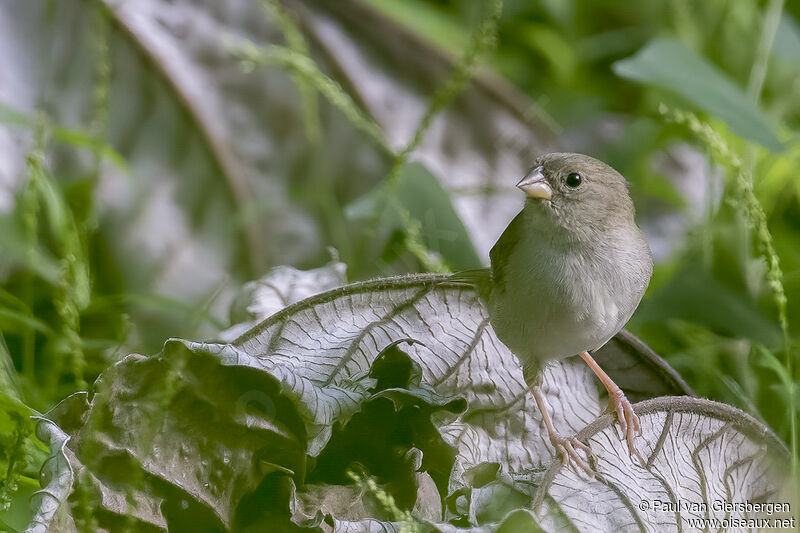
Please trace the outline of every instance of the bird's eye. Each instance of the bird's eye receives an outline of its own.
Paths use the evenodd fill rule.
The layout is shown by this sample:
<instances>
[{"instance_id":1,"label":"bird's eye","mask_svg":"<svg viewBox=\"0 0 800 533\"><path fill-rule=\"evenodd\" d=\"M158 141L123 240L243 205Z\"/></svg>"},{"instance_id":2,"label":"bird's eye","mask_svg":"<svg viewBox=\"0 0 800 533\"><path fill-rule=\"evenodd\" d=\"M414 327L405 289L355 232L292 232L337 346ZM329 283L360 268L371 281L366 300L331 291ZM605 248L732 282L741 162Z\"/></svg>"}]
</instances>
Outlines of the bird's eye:
<instances>
[{"instance_id":1,"label":"bird's eye","mask_svg":"<svg viewBox=\"0 0 800 533\"><path fill-rule=\"evenodd\" d=\"M574 172L569 174L566 178L565 182L568 187L572 188L576 188L581 185L583 180L580 174Z\"/></svg>"}]
</instances>

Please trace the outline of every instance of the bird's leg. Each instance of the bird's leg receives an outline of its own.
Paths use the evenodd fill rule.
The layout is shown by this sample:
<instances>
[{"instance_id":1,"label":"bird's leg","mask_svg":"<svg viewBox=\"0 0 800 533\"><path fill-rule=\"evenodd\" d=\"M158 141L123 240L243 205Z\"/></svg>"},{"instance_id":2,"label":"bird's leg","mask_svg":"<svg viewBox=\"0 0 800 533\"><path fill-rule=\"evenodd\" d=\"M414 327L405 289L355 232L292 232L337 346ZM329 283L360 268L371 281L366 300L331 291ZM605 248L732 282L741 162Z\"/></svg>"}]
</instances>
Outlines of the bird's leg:
<instances>
[{"instance_id":1,"label":"bird's leg","mask_svg":"<svg viewBox=\"0 0 800 533\"><path fill-rule=\"evenodd\" d=\"M574 437L565 437L556 432L548 412L544 397L538 384L529 386L531 391L542 415L543 420L546 427L551 444L555 447L556 453L561 455L564 466L569 466L571 461L591 478L595 477L596 473L588 463L589 457L596 457L589 447ZM578 454L578 450L582 451L587 455L585 460Z\"/></svg>"},{"instance_id":2,"label":"bird's leg","mask_svg":"<svg viewBox=\"0 0 800 533\"><path fill-rule=\"evenodd\" d=\"M634 411L630 402L621 389L605 372L588 352L583 351L580 356L597 376L603 384L607 390L609 395L609 403L608 410L613 413L616 413L624 438L627 442L629 452L631 456L636 456L643 465L646 463L634 446L634 437L642 435L641 425L638 417Z\"/></svg>"}]
</instances>

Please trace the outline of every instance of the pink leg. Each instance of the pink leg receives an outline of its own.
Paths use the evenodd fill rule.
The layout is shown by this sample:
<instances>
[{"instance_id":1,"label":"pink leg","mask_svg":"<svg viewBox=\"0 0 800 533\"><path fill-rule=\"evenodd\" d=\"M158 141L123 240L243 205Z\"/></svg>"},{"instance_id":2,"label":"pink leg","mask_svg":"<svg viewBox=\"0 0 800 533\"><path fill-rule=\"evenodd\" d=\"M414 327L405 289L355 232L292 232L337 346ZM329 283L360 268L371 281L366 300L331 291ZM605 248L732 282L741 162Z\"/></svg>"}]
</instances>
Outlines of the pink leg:
<instances>
[{"instance_id":1,"label":"pink leg","mask_svg":"<svg viewBox=\"0 0 800 533\"><path fill-rule=\"evenodd\" d=\"M579 355L598 377L609 393L609 411L616 413L623 434L623 438L627 441L629 452L631 456L636 456L643 465L646 463L635 447L634 442L634 437L642 435L641 425L638 417L634 411L631 404L619 386L615 384L611 378L607 375L588 352L584 351Z\"/></svg>"},{"instance_id":2,"label":"pink leg","mask_svg":"<svg viewBox=\"0 0 800 533\"><path fill-rule=\"evenodd\" d=\"M565 437L556 432L553 425L546 406L543 394L537 385L531 385L530 389L538 406L547 430L550 441L556 450L556 452L562 456L564 465L569 466L571 460L581 470L591 478L595 477L596 473L588 463L590 457L596 457L588 446L578 440L574 437ZM578 450L584 451L587 459L584 459L578 454Z\"/></svg>"}]
</instances>

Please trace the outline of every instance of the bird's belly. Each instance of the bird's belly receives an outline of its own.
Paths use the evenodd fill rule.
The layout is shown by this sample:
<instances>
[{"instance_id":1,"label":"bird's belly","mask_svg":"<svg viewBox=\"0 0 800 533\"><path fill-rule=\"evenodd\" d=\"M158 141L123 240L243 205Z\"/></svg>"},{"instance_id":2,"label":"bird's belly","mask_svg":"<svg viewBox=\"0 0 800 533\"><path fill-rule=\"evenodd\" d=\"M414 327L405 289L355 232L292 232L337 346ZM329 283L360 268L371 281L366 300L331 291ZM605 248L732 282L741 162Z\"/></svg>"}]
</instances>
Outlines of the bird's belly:
<instances>
[{"instance_id":1,"label":"bird's belly","mask_svg":"<svg viewBox=\"0 0 800 533\"><path fill-rule=\"evenodd\" d=\"M618 307L618 295L610 294L597 285L563 287L551 280L538 284L535 279L528 278L527 283L514 285L525 289L493 294L490 303L490 318L498 338L525 363L532 361L542 362L578 354L583 351L599 348L621 329L630 317L630 311Z\"/></svg>"}]
</instances>

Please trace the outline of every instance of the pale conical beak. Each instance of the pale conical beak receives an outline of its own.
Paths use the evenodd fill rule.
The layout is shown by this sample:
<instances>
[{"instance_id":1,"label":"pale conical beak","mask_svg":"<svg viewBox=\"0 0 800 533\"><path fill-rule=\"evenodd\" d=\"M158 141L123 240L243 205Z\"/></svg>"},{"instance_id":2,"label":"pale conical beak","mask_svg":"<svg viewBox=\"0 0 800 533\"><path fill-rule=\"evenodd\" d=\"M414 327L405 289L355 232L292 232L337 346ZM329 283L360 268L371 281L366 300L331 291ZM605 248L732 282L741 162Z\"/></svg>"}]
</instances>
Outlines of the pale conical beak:
<instances>
[{"instance_id":1,"label":"pale conical beak","mask_svg":"<svg viewBox=\"0 0 800 533\"><path fill-rule=\"evenodd\" d=\"M545 179L542 166L537 167L519 182L518 182L516 186L523 191L524 191L529 198L551 199L552 193L552 189L551 188Z\"/></svg>"}]
</instances>

